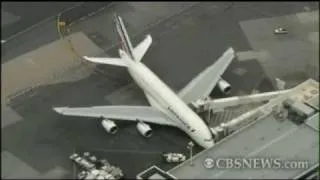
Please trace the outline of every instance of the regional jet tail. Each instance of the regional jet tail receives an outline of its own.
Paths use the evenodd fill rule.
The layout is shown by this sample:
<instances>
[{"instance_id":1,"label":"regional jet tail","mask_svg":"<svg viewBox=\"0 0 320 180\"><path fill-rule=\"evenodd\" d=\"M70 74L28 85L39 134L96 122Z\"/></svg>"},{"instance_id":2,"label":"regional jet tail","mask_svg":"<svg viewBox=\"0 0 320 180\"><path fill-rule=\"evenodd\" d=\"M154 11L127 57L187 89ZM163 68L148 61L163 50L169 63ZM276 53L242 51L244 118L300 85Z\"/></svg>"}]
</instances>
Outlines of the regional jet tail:
<instances>
[{"instance_id":1,"label":"regional jet tail","mask_svg":"<svg viewBox=\"0 0 320 180\"><path fill-rule=\"evenodd\" d=\"M69 116L79 116L103 118L102 125L106 131L112 134L116 133L117 127L113 120L126 120L135 122L138 130L143 136L150 137L152 133L152 128L146 123L151 123L172 126L179 128L191 137L196 142L200 145L206 148L211 147L214 143L211 132L206 124L188 105L188 104L208 96L217 83L222 92L229 93L231 85L221 78L222 75L234 57L234 50L230 48L212 65L208 67L191 81L177 94L174 92L163 82L146 66L140 61L150 46L152 41L150 34L138 45L133 48L121 17L115 15L116 29L121 41L121 47L119 51L120 58L109 58L85 57L83 58L94 63L114 65L126 67L129 73L137 84L143 91L151 106L102 106L70 108L68 107L58 107L53 109L58 113Z\"/></svg>"}]
</instances>

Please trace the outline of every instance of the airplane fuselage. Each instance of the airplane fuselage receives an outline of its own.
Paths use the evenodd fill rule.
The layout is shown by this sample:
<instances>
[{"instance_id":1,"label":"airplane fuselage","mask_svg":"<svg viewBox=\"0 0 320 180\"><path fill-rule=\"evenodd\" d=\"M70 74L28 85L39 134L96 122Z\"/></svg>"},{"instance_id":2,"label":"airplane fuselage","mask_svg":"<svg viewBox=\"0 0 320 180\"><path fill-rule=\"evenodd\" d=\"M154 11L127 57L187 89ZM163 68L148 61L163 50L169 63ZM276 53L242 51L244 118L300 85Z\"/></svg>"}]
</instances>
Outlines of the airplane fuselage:
<instances>
[{"instance_id":1,"label":"airplane fuselage","mask_svg":"<svg viewBox=\"0 0 320 180\"><path fill-rule=\"evenodd\" d=\"M200 117L184 102L158 77L147 67L142 63L131 60L126 53L120 53L120 56L127 61L128 65L128 70L130 74L135 81L146 94L154 99L161 108L159 110L168 115L171 119L179 124L179 128L189 135L192 139L200 145L206 148L213 146L214 142L210 131L208 127Z\"/></svg>"}]
</instances>

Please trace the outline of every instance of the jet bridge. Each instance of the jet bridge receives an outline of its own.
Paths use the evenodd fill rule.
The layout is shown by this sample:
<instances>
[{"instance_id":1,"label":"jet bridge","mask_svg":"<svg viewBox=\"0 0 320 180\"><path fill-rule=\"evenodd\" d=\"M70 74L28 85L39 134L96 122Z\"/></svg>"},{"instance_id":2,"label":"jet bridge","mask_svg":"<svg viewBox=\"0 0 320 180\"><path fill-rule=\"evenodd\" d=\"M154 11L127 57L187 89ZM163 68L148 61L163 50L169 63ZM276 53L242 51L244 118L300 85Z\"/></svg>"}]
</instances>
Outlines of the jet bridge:
<instances>
[{"instance_id":1,"label":"jet bridge","mask_svg":"<svg viewBox=\"0 0 320 180\"><path fill-rule=\"evenodd\" d=\"M194 103L193 104L193 105L198 112L209 111L207 110L212 110L215 112L220 111L227 107L235 106L253 103L260 102L269 101L269 100L283 94L289 93L290 89L286 90L283 90L271 92L255 94L242 96L236 96L227 98L215 99L202 99Z\"/></svg>"},{"instance_id":2,"label":"jet bridge","mask_svg":"<svg viewBox=\"0 0 320 180\"><path fill-rule=\"evenodd\" d=\"M237 96L225 98L217 99L211 99L205 98L193 103L192 107L205 121L210 128L211 131L214 136L215 142L220 140L231 133L249 123L263 117L265 113L263 109L264 107L263 105L270 101L270 100L282 95L288 94L292 89L287 90L282 90L271 92L262 93L242 96Z\"/></svg>"},{"instance_id":3,"label":"jet bridge","mask_svg":"<svg viewBox=\"0 0 320 180\"><path fill-rule=\"evenodd\" d=\"M243 127L217 143L214 146L203 151L194 156L192 160L193 166L190 165L190 159L168 171L171 175L178 179L230 179L239 178L262 179L267 178L286 179L290 178L299 179L308 177L314 177L319 166L318 154L319 148L318 144L319 122L319 83L310 79L291 89L288 93L277 97L271 100L266 104L256 110L261 114L256 116L258 119ZM232 157L247 158L256 157L278 157L283 161L295 159L303 163L299 168L285 169L276 169L272 168L260 170L253 170L249 168L240 169L228 168L218 168L211 166L204 167L205 160L211 158L213 162L219 158ZM246 116L242 116L230 121L223 126L218 127L224 130L232 128L247 120ZM303 115L303 122L299 124L295 122L296 118L284 115L280 116L285 110L296 112L294 116L299 116ZM289 98L292 103L286 107L282 106ZM298 105L293 103L303 103L304 105ZM310 107L313 109L311 113ZM251 112L251 115L256 113Z\"/></svg>"},{"instance_id":4,"label":"jet bridge","mask_svg":"<svg viewBox=\"0 0 320 180\"><path fill-rule=\"evenodd\" d=\"M284 118L292 113L296 120L299 116L304 116L299 119L304 119L311 116L318 108L319 101L317 101L319 96L318 82L310 79L292 89L275 92L259 94L257 96L253 95L248 96L254 97L252 101L248 100L245 102L255 102L263 100L269 100L269 103L253 109L229 121L220 123L220 125L210 128L210 129L213 134L216 141L220 140L226 136L252 122L253 121L263 118L273 112L279 118ZM225 98L227 103L227 101L232 102L229 104L225 103L220 105L220 107L226 107L226 105L238 105L235 100L227 100L230 98ZM297 120L295 123L303 123ZM288 104L289 100L291 102L289 106ZM278 99L274 97L279 96ZM288 106L287 109L283 107Z\"/></svg>"},{"instance_id":5,"label":"jet bridge","mask_svg":"<svg viewBox=\"0 0 320 180\"><path fill-rule=\"evenodd\" d=\"M239 106L240 105L256 103L261 102L266 102L270 100L271 99L283 94L287 94L291 90L289 89L285 90L285 82L278 78L275 79L275 80L278 91L254 94L242 96L237 96L226 98L214 99L206 98L200 99L197 101L193 103L191 103L191 106L198 112L211 111L215 112L223 110L227 107Z\"/></svg>"}]
</instances>

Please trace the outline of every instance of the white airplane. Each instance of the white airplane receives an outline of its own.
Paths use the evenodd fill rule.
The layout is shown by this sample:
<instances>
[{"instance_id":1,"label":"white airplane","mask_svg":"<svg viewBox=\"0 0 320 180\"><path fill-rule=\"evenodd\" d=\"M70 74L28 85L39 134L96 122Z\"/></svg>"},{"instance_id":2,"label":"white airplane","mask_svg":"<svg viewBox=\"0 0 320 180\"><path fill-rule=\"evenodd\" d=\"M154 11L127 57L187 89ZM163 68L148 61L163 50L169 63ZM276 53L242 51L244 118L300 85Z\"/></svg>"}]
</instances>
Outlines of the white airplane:
<instances>
[{"instance_id":1,"label":"white airplane","mask_svg":"<svg viewBox=\"0 0 320 180\"><path fill-rule=\"evenodd\" d=\"M119 51L120 58L98 57L90 57L84 56L85 59L94 63L114 65L127 68L130 74L139 87L143 90L151 106L125 106L127 105L115 106L72 107L60 107L52 108L59 114L70 116L78 116L102 118L102 125L106 131L112 134L117 132L117 125L110 119L117 120L129 120L137 123L137 130L144 136L149 138L152 134L152 130L147 123L152 123L177 127L189 135L196 143L205 148L209 148L215 144L210 130L202 118L187 105L209 95L217 83L219 87L226 94L230 92L231 88L230 84L221 78L221 76L231 62L235 55L234 49L230 48L212 65L208 67L197 76L190 82L177 94L172 90L162 81L147 67L140 61L152 43L151 35L147 35L145 39L139 44L133 48L130 40L122 20L120 16L115 15L116 29L121 41L121 47Z\"/></svg>"}]
</instances>

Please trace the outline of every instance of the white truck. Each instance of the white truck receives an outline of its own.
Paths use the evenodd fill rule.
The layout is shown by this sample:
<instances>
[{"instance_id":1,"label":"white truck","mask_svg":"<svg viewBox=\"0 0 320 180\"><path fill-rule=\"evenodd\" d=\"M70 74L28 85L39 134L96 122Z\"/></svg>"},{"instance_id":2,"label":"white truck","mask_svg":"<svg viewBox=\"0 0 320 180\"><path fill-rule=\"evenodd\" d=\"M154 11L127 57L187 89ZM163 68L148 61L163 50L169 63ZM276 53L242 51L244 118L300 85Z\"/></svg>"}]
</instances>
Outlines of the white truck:
<instances>
[{"instance_id":1,"label":"white truck","mask_svg":"<svg viewBox=\"0 0 320 180\"><path fill-rule=\"evenodd\" d=\"M180 153L167 153L163 154L163 156L164 158L167 163L178 163L182 162L186 160L186 156Z\"/></svg>"},{"instance_id":2,"label":"white truck","mask_svg":"<svg viewBox=\"0 0 320 180\"><path fill-rule=\"evenodd\" d=\"M274 32L276 34L287 34L288 33L287 29L280 27L279 27L275 29Z\"/></svg>"}]
</instances>

